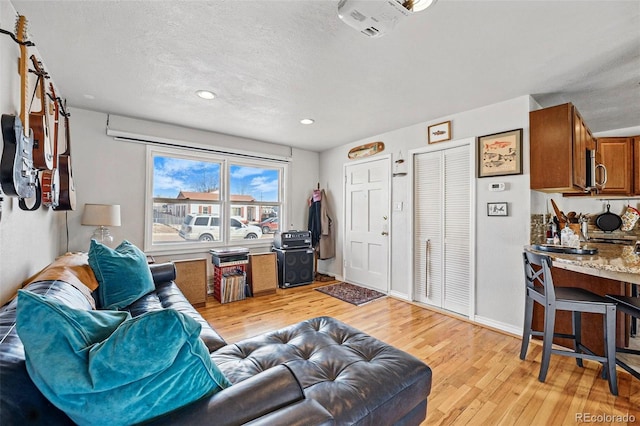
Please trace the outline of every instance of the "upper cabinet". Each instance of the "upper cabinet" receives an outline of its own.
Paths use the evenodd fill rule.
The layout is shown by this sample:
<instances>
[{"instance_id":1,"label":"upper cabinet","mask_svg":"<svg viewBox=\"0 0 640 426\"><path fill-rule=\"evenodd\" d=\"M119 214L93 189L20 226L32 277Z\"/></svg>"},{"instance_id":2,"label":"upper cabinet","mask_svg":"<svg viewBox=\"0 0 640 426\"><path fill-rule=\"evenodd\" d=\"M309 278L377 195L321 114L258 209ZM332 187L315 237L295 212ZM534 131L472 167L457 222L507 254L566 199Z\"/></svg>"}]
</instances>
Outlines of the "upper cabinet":
<instances>
[{"instance_id":1,"label":"upper cabinet","mask_svg":"<svg viewBox=\"0 0 640 426\"><path fill-rule=\"evenodd\" d=\"M640 172L638 164L635 165L635 174L634 171L634 137L604 137L597 139L597 150L600 160L606 169L606 181L603 189L598 192L601 194L624 195L630 195L634 193L634 175L637 177Z\"/></svg>"},{"instance_id":2,"label":"upper cabinet","mask_svg":"<svg viewBox=\"0 0 640 426\"><path fill-rule=\"evenodd\" d=\"M530 112L530 156L531 176L530 189L547 192L576 193L585 193L589 185L587 180L589 176L588 165L595 150L595 140L587 126L575 107L570 103L560 105Z\"/></svg>"},{"instance_id":3,"label":"upper cabinet","mask_svg":"<svg viewBox=\"0 0 640 426\"><path fill-rule=\"evenodd\" d=\"M634 139L634 195L640 195L640 136L636 136Z\"/></svg>"}]
</instances>

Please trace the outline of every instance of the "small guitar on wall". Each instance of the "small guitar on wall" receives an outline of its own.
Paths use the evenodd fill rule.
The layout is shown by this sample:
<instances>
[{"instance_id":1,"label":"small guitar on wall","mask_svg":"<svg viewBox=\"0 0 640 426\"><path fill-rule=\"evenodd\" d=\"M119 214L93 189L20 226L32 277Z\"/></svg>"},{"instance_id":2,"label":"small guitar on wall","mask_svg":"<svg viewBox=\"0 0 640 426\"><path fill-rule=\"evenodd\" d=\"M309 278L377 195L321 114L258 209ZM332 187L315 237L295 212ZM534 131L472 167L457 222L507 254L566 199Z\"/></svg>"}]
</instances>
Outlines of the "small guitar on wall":
<instances>
[{"instance_id":1,"label":"small guitar on wall","mask_svg":"<svg viewBox=\"0 0 640 426\"><path fill-rule=\"evenodd\" d=\"M55 211L76 210L76 196L71 165L70 142L69 114L66 109L66 101L61 113L65 119L66 150L61 154L60 154L58 159L60 180L59 202L57 207L53 207Z\"/></svg>"},{"instance_id":2,"label":"small guitar on wall","mask_svg":"<svg viewBox=\"0 0 640 426\"><path fill-rule=\"evenodd\" d=\"M29 120L34 137L33 156L33 160L34 168L41 170L51 170L53 167L53 148L51 139L49 133L49 115L47 109L47 99L45 89L45 80L49 77L42 67L42 65L36 58L34 54L30 58L33 64L34 72L37 76L36 88L41 102L41 108L39 112L29 112Z\"/></svg>"},{"instance_id":3,"label":"small guitar on wall","mask_svg":"<svg viewBox=\"0 0 640 426\"><path fill-rule=\"evenodd\" d=\"M33 137L29 125L29 118L26 111L28 86L27 69L27 49L24 43L26 38L26 18L20 14L17 21L16 30L16 37L20 43L21 56L19 62L19 67L21 83L21 108L20 117L13 115L3 114L1 118L1 126L4 145L0 162L0 182L3 192L7 195L20 198L23 205L23 198L32 198L39 189L38 171L34 169L32 156L33 148Z\"/></svg>"},{"instance_id":4,"label":"small guitar on wall","mask_svg":"<svg viewBox=\"0 0 640 426\"><path fill-rule=\"evenodd\" d=\"M59 118L59 100L56 96L55 90L53 84L50 82L50 94L52 102L54 114L53 145L53 168L50 170L44 170L42 174L42 204L46 207L50 207L54 208L58 206L59 202L60 181L58 165L58 140Z\"/></svg>"}]
</instances>

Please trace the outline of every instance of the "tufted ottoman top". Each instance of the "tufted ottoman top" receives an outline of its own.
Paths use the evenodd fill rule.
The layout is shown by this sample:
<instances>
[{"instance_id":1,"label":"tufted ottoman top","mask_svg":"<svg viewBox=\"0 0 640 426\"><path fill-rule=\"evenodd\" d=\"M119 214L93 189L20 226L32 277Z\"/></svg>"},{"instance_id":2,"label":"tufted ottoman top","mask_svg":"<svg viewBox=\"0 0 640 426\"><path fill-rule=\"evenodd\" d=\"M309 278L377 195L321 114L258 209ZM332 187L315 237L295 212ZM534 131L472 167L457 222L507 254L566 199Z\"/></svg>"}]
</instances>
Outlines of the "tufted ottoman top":
<instances>
[{"instance_id":1,"label":"tufted ottoman top","mask_svg":"<svg viewBox=\"0 0 640 426\"><path fill-rule=\"evenodd\" d=\"M282 329L225 346L212 353L212 358L231 382L236 383L277 365L286 364L294 373L304 390L306 398L316 400L332 414L338 424L392 424L427 398L431 387L431 371L428 366L416 358L333 318L320 317L298 323Z\"/></svg>"}]
</instances>

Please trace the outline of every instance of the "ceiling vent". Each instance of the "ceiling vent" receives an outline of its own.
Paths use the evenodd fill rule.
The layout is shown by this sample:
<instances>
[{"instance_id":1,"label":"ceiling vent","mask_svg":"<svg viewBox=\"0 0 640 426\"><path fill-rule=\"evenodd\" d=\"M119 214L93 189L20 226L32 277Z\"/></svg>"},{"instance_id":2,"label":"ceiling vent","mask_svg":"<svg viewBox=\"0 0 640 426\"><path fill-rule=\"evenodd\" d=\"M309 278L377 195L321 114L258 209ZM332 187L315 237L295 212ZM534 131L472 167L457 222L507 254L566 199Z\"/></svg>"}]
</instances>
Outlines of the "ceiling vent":
<instances>
[{"instance_id":1,"label":"ceiling vent","mask_svg":"<svg viewBox=\"0 0 640 426\"><path fill-rule=\"evenodd\" d=\"M348 25L368 36L373 38L382 36L393 29L397 23L409 16L413 12L395 0L341 0L338 5L338 16Z\"/></svg>"}]
</instances>

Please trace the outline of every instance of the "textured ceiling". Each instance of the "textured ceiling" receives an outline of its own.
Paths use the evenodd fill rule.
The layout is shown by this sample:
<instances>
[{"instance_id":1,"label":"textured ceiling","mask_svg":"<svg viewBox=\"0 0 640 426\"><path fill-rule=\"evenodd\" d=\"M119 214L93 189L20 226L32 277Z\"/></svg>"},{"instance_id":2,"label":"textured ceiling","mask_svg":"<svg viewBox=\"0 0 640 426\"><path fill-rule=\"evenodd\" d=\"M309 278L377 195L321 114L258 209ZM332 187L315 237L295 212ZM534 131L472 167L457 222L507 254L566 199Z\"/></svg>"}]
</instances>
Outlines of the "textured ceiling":
<instances>
[{"instance_id":1,"label":"textured ceiling","mask_svg":"<svg viewBox=\"0 0 640 426\"><path fill-rule=\"evenodd\" d=\"M346 25L337 17L337 0L228 1L18 1L10 1L29 21L29 32L58 88L70 106L175 124L319 151L394 129L529 94L544 106L573 101L594 132L640 125L640 1L467 1L441 0L433 7L399 22L393 32L372 40ZM217 93L219 98L208 102L193 95L197 89L208 89ZM298 121L306 116L316 119L315 125L303 126Z\"/></svg>"}]
</instances>

